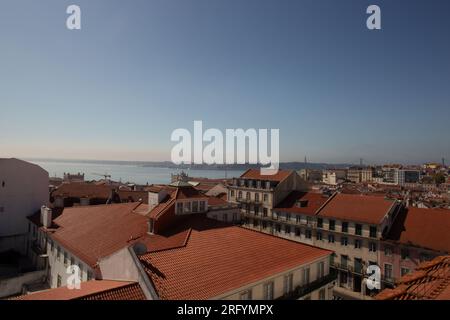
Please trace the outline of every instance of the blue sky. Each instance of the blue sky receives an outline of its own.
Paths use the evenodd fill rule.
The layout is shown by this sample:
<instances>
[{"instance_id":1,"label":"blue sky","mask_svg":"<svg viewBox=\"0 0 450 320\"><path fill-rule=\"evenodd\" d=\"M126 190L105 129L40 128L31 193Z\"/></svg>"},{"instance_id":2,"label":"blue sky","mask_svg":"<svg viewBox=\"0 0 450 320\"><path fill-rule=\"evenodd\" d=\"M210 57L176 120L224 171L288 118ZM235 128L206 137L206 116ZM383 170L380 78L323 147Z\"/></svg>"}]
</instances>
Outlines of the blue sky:
<instances>
[{"instance_id":1,"label":"blue sky","mask_svg":"<svg viewBox=\"0 0 450 320\"><path fill-rule=\"evenodd\" d=\"M170 134L176 128L192 129L194 120L203 120L205 128L280 128L281 161L303 161L305 155L313 162L338 162L357 163L362 156L367 163L440 161L441 157L450 158L450 44L450 1L364 0L183 0L70 0L2 0L0 15L0 156L135 160L169 160L171 147ZM78 4L82 11L82 31L68 31L65 26L68 4ZM382 30L370 31L366 28L366 7L371 4L380 5L382 12Z\"/></svg>"}]
</instances>

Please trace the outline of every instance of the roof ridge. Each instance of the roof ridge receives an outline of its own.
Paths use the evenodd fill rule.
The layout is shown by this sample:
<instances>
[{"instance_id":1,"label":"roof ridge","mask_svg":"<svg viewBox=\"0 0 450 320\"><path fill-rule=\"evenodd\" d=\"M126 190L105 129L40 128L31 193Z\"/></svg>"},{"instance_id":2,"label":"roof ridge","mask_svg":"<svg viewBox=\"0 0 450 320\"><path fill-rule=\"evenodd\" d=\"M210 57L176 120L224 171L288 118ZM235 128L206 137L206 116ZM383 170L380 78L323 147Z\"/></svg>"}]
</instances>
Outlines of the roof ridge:
<instances>
[{"instance_id":1,"label":"roof ridge","mask_svg":"<svg viewBox=\"0 0 450 320\"><path fill-rule=\"evenodd\" d=\"M126 206L137 203L137 204L141 204L141 202L125 202L121 203L114 203L106 204L108 203L100 204L84 205L80 205L69 207L65 207L64 210L73 210L81 208L88 208L102 206L106 206L104 205L111 206Z\"/></svg>"}]
</instances>

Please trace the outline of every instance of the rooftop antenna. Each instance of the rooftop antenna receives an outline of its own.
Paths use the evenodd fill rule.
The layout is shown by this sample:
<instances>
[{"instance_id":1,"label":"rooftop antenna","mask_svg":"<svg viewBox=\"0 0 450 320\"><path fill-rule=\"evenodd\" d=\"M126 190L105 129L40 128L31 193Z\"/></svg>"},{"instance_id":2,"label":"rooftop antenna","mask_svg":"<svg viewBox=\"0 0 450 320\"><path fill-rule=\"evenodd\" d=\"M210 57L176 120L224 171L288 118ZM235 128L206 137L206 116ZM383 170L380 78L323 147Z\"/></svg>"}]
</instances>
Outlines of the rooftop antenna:
<instances>
[{"instance_id":1,"label":"rooftop antenna","mask_svg":"<svg viewBox=\"0 0 450 320\"><path fill-rule=\"evenodd\" d=\"M445 159L443 156L442 161L442 166L445 167Z\"/></svg>"},{"instance_id":2,"label":"rooftop antenna","mask_svg":"<svg viewBox=\"0 0 450 320\"><path fill-rule=\"evenodd\" d=\"M363 164L363 158L360 158L360 165L362 168Z\"/></svg>"}]
</instances>

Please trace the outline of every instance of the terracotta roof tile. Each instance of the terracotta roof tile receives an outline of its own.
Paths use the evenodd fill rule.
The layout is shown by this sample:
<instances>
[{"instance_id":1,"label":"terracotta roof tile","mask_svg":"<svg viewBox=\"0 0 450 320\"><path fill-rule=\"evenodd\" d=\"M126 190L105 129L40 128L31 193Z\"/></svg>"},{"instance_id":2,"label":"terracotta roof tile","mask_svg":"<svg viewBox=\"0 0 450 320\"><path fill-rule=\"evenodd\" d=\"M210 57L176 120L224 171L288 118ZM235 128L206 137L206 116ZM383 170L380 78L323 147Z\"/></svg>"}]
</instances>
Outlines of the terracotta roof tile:
<instances>
[{"instance_id":1,"label":"terracotta roof tile","mask_svg":"<svg viewBox=\"0 0 450 320\"><path fill-rule=\"evenodd\" d=\"M111 193L111 187L104 185L97 185L90 183L64 183L52 192L52 197L59 197L57 196L66 197L82 198L84 197L93 198L108 199Z\"/></svg>"},{"instance_id":2,"label":"terracotta roof tile","mask_svg":"<svg viewBox=\"0 0 450 320\"><path fill-rule=\"evenodd\" d=\"M185 245L179 248L152 252L140 256L140 260L154 284L159 295L163 299L208 299L273 275L310 262L330 254L330 251L287 240L198 216L194 216L186 222L186 229L191 229L189 238Z\"/></svg>"},{"instance_id":3,"label":"terracotta roof tile","mask_svg":"<svg viewBox=\"0 0 450 320\"><path fill-rule=\"evenodd\" d=\"M411 274L406 275L402 277L394 289L386 289L380 292L375 298L379 300L450 300L450 256L442 256L434 258L431 262L426 262L422 264Z\"/></svg>"},{"instance_id":4,"label":"terracotta roof tile","mask_svg":"<svg viewBox=\"0 0 450 320\"><path fill-rule=\"evenodd\" d=\"M135 191L119 190L117 192L122 202L137 202L141 201L143 203L148 203L148 192L146 191Z\"/></svg>"},{"instance_id":5,"label":"terracotta roof tile","mask_svg":"<svg viewBox=\"0 0 450 320\"><path fill-rule=\"evenodd\" d=\"M93 281L82 282L80 288L71 290L67 287L61 287L38 292L13 298L15 300L145 300L146 298L138 283L134 282L103 280L91 280Z\"/></svg>"},{"instance_id":6,"label":"terracotta roof tile","mask_svg":"<svg viewBox=\"0 0 450 320\"><path fill-rule=\"evenodd\" d=\"M264 180L271 181L280 182L286 178L292 173L295 171L289 170L278 170L277 174L271 175L262 175L260 171L260 169L249 169L240 176L242 178L258 180Z\"/></svg>"},{"instance_id":7,"label":"terracotta roof tile","mask_svg":"<svg viewBox=\"0 0 450 320\"><path fill-rule=\"evenodd\" d=\"M301 214L314 215L317 213L318 209L322 207L329 198L320 193L308 192L293 191L280 203L273 209L275 210L285 212L296 213ZM306 206L302 207L297 206L298 201L306 201Z\"/></svg>"},{"instance_id":8,"label":"terracotta roof tile","mask_svg":"<svg viewBox=\"0 0 450 320\"><path fill-rule=\"evenodd\" d=\"M324 217L336 218L338 219L364 222L372 224L379 224L395 203L395 200L388 200L378 196L345 194L339 193L332 197L317 215Z\"/></svg>"},{"instance_id":9,"label":"terracotta roof tile","mask_svg":"<svg viewBox=\"0 0 450 320\"><path fill-rule=\"evenodd\" d=\"M410 207L399 212L386 238L388 240L410 245L421 247L444 252L450 252L450 209L426 209Z\"/></svg>"},{"instance_id":10,"label":"terracotta roof tile","mask_svg":"<svg viewBox=\"0 0 450 320\"><path fill-rule=\"evenodd\" d=\"M99 205L93 206L65 208L63 213L53 222L60 227L50 236L91 266L94 266L101 257L107 256L122 248L131 244L146 234L148 229L146 217L132 212L140 203L125 203L123 204Z\"/></svg>"}]
</instances>

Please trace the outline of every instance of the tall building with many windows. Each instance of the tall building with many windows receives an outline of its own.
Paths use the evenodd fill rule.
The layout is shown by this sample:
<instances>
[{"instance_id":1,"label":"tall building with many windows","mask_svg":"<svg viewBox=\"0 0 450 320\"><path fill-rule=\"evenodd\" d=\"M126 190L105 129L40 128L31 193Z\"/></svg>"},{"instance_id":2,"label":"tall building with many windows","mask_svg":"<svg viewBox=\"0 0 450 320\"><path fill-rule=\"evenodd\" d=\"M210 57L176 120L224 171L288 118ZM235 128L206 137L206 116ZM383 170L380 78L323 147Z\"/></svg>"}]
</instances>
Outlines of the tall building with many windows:
<instances>
[{"instance_id":1,"label":"tall building with many windows","mask_svg":"<svg viewBox=\"0 0 450 320\"><path fill-rule=\"evenodd\" d=\"M238 178L233 179L232 184L228 186L228 201L240 204L242 218L245 224L251 224L256 227L261 226L267 228L271 227L266 222L271 220L273 208L287 197L292 190L306 190L306 184L294 170L279 170L277 174L273 175L262 175L259 170L253 169L249 169Z\"/></svg>"},{"instance_id":2,"label":"tall building with many windows","mask_svg":"<svg viewBox=\"0 0 450 320\"><path fill-rule=\"evenodd\" d=\"M365 285L367 277L366 270L369 265L379 265L379 254L380 242L390 229L401 206L398 201L376 196L345 194L336 193L329 197L320 193L293 191L282 201L273 207L272 214L265 216L255 216L254 212L243 211L243 226L280 237L334 251L331 260L331 265L338 274L337 285L334 289L334 297L339 298L353 298L364 299L376 292L368 292Z\"/></svg>"}]
</instances>

